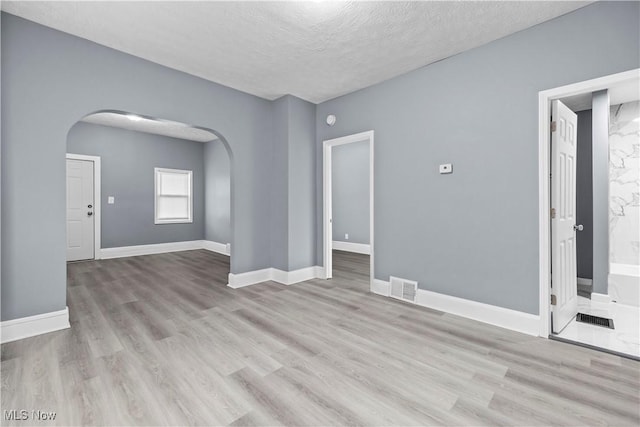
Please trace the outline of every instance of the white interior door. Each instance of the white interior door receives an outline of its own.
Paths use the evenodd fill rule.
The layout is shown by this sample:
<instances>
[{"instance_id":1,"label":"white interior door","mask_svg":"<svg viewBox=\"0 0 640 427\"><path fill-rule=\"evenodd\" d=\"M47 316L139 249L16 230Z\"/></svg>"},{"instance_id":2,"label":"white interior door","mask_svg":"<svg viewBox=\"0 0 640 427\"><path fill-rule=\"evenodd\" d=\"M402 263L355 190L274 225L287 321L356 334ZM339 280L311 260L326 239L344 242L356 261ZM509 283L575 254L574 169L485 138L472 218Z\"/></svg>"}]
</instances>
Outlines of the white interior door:
<instances>
[{"instance_id":1,"label":"white interior door","mask_svg":"<svg viewBox=\"0 0 640 427\"><path fill-rule=\"evenodd\" d=\"M90 259L94 258L94 184L94 162L85 160L78 160L66 159L66 170L67 194L67 260L72 261Z\"/></svg>"},{"instance_id":2,"label":"white interior door","mask_svg":"<svg viewBox=\"0 0 640 427\"><path fill-rule=\"evenodd\" d=\"M552 127L551 146L551 238L552 278L551 291L552 299L552 328L554 333L559 333L577 315L577 276L576 253L576 191L577 115L561 102L557 100L552 102L552 118L555 123Z\"/></svg>"}]
</instances>

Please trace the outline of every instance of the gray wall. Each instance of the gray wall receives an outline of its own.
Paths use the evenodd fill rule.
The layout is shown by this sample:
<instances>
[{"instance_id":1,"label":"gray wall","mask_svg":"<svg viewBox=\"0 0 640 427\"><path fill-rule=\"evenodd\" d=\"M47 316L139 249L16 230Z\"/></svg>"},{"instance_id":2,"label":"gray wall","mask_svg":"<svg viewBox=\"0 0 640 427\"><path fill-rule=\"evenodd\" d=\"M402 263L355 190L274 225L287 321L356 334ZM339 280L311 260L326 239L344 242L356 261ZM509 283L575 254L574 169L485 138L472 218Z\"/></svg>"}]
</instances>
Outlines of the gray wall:
<instances>
[{"instance_id":1,"label":"gray wall","mask_svg":"<svg viewBox=\"0 0 640 427\"><path fill-rule=\"evenodd\" d=\"M285 267L295 266L296 258L322 261L321 216L321 141L374 128L376 145L376 278L387 280L390 274L418 280L421 288L532 313L538 313L537 166L537 94L540 90L640 67L638 31L640 11L638 2L595 3L575 12L366 89L314 106L292 97L285 102L287 120L276 121L277 104L2 13L2 114L1 205L2 237L2 321L61 309L66 305L65 239L65 156L68 130L84 115L101 110L115 109L195 124L215 131L231 149L232 241L231 272L238 273L274 266L272 251L286 253ZM315 134L315 167L290 172L297 159L288 143L284 175L274 172L273 154L283 140L301 142L300 161L308 166L314 156L307 144ZM315 205L315 215L301 216L300 234L290 225L299 200L305 204L299 212ZM285 192L287 220L282 221L271 200ZM438 163L454 162L454 175L439 176ZM327 127L323 119L331 112L339 117L335 127ZM316 201L312 203L306 187L315 181ZM288 248L292 241L301 242L302 252ZM273 236L284 236L285 244L273 244ZM308 179L299 189L292 184L299 179ZM306 120L315 112L315 126ZM316 223L315 237L307 225Z\"/></svg>"},{"instance_id":2,"label":"gray wall","mask_svg":"<svg viewBox=\"0 0 640 427\"><path fill-rule=\"evenodd\" d=\"M65 159L67 135L72 126L85 115L100 110L120 110L195 124L215 131L229 144L232 154L232 245L231 272L238 273L270 267L270 231L274 226L264 211L271 198L271 164L264 160L270 158L272 145L272 107L271 102L110 49L77 37L62 33L2 12L2 68L1 73L2 113L2 273L2 321L64 309L66 302L65 201Z\"/></svg>"},{"instance_id":3,"label":"gray wall","mask_svg":"<svg viewBox=\"0 0 640 427\"><path fill-rule=\"evenodd\" d=\"M583 232L577 232L577 277L591 279L593 275L593 203L592 148L592 114L591 110L577 112L578 119L577 132L577 155L576 178L576 223L584 226Z\"/></svg>"},{"instance_id":4,"label":"gray wall","mask_svg":"<svg viewBox=\"0 0 640 427\"><path fill-rule=\"evenodd\" d=\"M230 159L223 142L216 140L204 144L205 201L205 239L216 242L226 244L231 242L231 182Z\"/></svg>"},{"instance_id":5,"label":"gray wall","mask_svg":"<svg viewBox=\"0 0 640 427\"><path fill-rule=\"evenodd\" d=\"M101 242L103 248L107 248L184 241L200 240L204 239L204 144L200 143L127 130L85 123L76 123L69 132L67 144L67 153L101 156ZM154 224L154 167L193 170L193 223L185 224ZM115 196L115 204L107 204L107 196Z\"/></svg>"},{"instance_id":6,"label":"gray wall","mask_svg":"<svg viewBox=\"0 0 640 427\"><path fill-rule=\"evenodd\" d=\"M332 148L332 201L333 241L348 241L354 243L369 244L369 225L370 221L369 210L369 141L364 141L337 146ZM345 240L345 233L349 233L349 239Z\"/></svg>"},{"instance_id":7,"label":"gray wall","mask_svg":"<svg viewBox=\"0 0 640 427\"><path fill-rule=\"evenodd\" d=\"M272 222L271 260L273 267L286 271L291 271L315 265L315 253L316 241L315 230L316 226L315 173L315 105L290 95L274 100L274 113L273 128L274 140L272 154L272 197L270 207Z\"/></svg>"},{"instance_id":8,"label":"gray wall","mask_svg":"<svg viewBox=\"0 0 640 427\"><path fill-rule=\"evenodd\" d=\"M288 189L289 193L288 210L288 222L289 238L288 242L289 256L288 270L291 271L315 265L316 252L315 254L316 240L315 230L317 218L315 214L317 209L315 197L316 184L315 179L316 172L315 145L315 118L316 106L308 102L293 96L287 96L289 103L289 114L290 118L289 135L288 166L289 176Z\"/></svg>"},{"instance_id":9,"label":"gray wall","mask_svg":"<svg viewBox=\"0 0 640 427\"><path fill-rule=\"evenodd\" d=\"M372 129L375 133L375 278L388 281L390 275L417 280L420 288L507 308L537 314L539 298L538 241L538 91L640 67L640 41L638 37L640 4L636 2L599 2L558 18L379 84L320 104L317 108L317 163L321 165L321 141ZM438 175L438 164L453 162L453 175ZM329 113L338 117L336 125L330 128L323 122ZM321 208L321 176L317 173L317 201ZM321 263L321 242L319 238L317 261ZM323 235L319 224L316 236Z\"/></svg>"},{"instance_id":10,"label":"gray wall","mask_svg":"<svg viewBox=\"0 0 640 427\"><path fill-rule=\"evenodd\" d=\"M272 166L271 197L269 206L272 226L271 231L271 266L286 271L288 270L288 255L289 251L288 244L288 213L288 153L289 131L289 102L288 97L281 97L273 102L273 146L270 158Z\"/></svg>"},{"instance_id":11,"label":"gray wall","mask_svg":"<svg viewBox=\"0 0 640 427\"><path fill-rule=\"evenodd\" d=\"M592 151L593 173L593 293L608 294L609 250L609 120L610 108L608 90L593 92L592 105Z\"/></svg>"}]
</instances>

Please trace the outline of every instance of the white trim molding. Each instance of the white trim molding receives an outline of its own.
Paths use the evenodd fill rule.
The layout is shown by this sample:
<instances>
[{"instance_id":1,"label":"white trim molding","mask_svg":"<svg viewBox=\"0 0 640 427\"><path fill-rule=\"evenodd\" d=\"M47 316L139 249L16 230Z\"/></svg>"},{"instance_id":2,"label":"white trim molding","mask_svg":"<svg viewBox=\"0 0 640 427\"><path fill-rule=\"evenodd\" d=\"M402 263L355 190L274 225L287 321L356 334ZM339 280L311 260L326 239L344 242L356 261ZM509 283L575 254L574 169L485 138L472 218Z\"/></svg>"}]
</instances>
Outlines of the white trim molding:
<instances>
[{"instance_id":1,"label":"white trim molding","mask_svg":"<svg viewBox=\"0 0 640 427\"><path fill-rule=\"evenodd\" d=\"M429 308L511 330L538 337L540 320L538 315L518 311L434 292L421 289L417 289L415 305ZM384 296L389 296L390 283L382 280L375 279L372 292Z\"/></svg>"},{"instance_id":2,"label":"white trim molding","mask_svg":"<svg viewBox=\"0 0 640 427\"><path fill-rule=\"evenodd\" d=\"M384 280L374 279L372 282L371 288L371 292L383 296L390 296L390 282L382 281Z\"/></svg>"},{"instance_id":3,"label":"white trim molding","mask_svg":"<svg viewBox=\"0 0 640 427\"><path fill-rule=\"evenodd\" d=\"M218 253L223 255L230 256L230 252L229 251L230 245L217 242L213 241L203 240L202 243L202 247L203 249Z\"/></svg>"},{"instance_id":4,"label":"white trim molding","mask_svg":"<svg viewBox=\"0 0 640 427\"><path fill-rule=\"evenodd\" d=\"M176 224L193 223L193 171L189 170L171 169L167 168L155 167L154 170L154 225L171 224ZM167 197L176 198L174 197L186 198L187 202L187 217L165 217L161 218L159 215L160 199L163 197ZM163 192L162 181L163 174L165 175L182 176L186 176L188 184L187 187L187 194L160 194Z\"/></svg>"},{"instance_id":5,"label":"white trim molding","mask_svg":"<svg viewBox=\"0 0 640 427\"><path fill-rule=\"evenodd\" d=\"M106 248L101 249L102 255L102 259L109 259L125 257L148 255L192 250L203 249L225 255L230 256L229 250L230 245L212 241L202 240L174 242L155 244L128 246L124 247Z\"/></svg>"},{"instance_id":6,"label":"white trim molding","mask_svg":"<svg viewBox=\"0 0 640 427\"><path fill-rule=\"evenodd\" d=\"M73 160L93 161L94 166L93 170L94 174L94 187L93 191L94 195L93 211L94 225L94 259L97 260L101 259L101 157L97 156L66 153L66 159Z\"/></svg>"},{"instance_id":7,"label":"white trim molding","mask_svg":"<svg viewBox=\"0 0 640 427\"><path fill-rule=\"evenodd\" d=\"M126 257L147 255L181 251L203 249L203 241L199 240L191 241L175 242L156 244L142 245L111 248L104 248L101 250L102 254L102 259L108 259Z\"/></svg>"},{"instance_id":8,"label":"white trim molding","mask_svg":"<svg viewBox=\"0 0 640 427\"><path fill-rule=\"evenodd\" d=\"M550 206L550 121L551 114L550 105L553 100L575 95L594 92L600 90L608 89L612 86L640 79L640 68L550 89L539 92L538 109L538 179L539 219L538 223L539 247L539 336L548 338L551 330L550 325L550 291L551 287Z\"/></svg>"},{"instance_id":9,"label":"white trim molding","mask_svg":"<svg viewBox=\"0 0 640 427\"><path fill-rule=\"evenodd\" d=\"M591 300L593 303L597 303L608 304L612 302L612 299L610 295L606 294L597 293L593 292L592 294L591 292Z\"/></svg>"},{"instance_id":10,"label":"white trim molding","mask_svg":"<svg viewBox=\"0 0 640 427\"><path fill-rule=\"evenodd\" d=\"M65 309L57 311L4 321L0 322L0 342L5 343L31 337L38 335L65 329L70 328L68 306Z\"/></svg>"},{"instance_id":11,"label":"white trim molding","mask_svg":"<svg viewBox=\"0 0 640 427\"><path fill-rule=\"evenodd\" d=\"M313 266L288 272L274 268L269 268L237 274L230 273L228 286L235 289L260 283L268 281L274 281L282 284L289 285L302 282L313 279L324 279L324 269L320 266Z\"/></svg>"},{"instance_id":12,"label":"white trim molding","mask_svg":"<svg viewBox=\"0 0 640 427\"><path fill-rule=\"evenodd\" d=\"M331 279L333 270L332 259L333 240L332 231L332 180L331 176L332 162L332 148L338 146L351 143L368 141L369 145L369 234L370 248L369 252L370 258L370 287L373 288L374 266L375 259L374 254L374 161L374 130L363 132L346 136L323 141L323 227L323 264L325 275L324 279Z\"/></svg>"},{"instance_id":13,"label":"white trim molding","mask_svg":"<svg viewBox=\"0 0 640 427\"><path fill-rule=\"evenodd\" d=\"M370 255L370 245L368 244L357 243L341 241L335 241L335 239L332 243L333 249L343 251L356 253Z\"/></svg>"},{"instance_id":14,"label":"white trim molding","mask_svg":"<svg viewBox=\"0 0 640 427\"><path fill-rule=\"evenodd\" d=\"M259 283L265 282L271 280L272 275L271 268L264 269L235 274L233 273L229 273L228 280L228 286L234 289L252 285Z\"/></svg>"}]
</instances>

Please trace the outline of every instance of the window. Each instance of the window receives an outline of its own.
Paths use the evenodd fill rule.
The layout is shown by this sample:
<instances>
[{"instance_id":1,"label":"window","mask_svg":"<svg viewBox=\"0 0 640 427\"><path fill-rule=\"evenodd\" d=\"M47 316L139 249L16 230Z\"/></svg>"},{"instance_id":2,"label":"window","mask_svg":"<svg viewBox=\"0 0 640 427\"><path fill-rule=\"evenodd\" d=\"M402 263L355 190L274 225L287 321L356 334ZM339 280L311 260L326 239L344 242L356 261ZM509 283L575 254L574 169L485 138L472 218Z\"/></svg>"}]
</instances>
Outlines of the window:
<instances>
[{"instance_id":1,"label":"window","mask_svg":"<svg viewBox=\"0 0 640 427\"><path fill-rule=\"evenodd\" d=\"M192 223L192 171L160 168L155 168L155 224L178 223Z\"/></svg>"}]
</instances>

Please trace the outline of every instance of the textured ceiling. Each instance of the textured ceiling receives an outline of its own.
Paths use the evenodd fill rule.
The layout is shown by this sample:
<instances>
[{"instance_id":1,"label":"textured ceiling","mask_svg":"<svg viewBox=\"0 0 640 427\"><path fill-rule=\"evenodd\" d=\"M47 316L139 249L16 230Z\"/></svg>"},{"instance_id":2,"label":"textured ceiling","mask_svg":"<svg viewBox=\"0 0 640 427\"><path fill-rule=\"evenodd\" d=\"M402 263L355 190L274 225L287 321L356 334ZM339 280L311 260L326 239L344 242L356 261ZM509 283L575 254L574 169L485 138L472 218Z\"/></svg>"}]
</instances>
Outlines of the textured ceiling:
<instances>
[{"instance_id":1,"label":"textured ceiling","mask_svg":"<svg viewBox=\"0 0 640 427\"><path fill-rule=\"evenodd\" d=\"M206 130L200 129L183 123L161 119L155 119L119 112L98 112L85 117L81 121L83 122L125 129L192 141L203 142L211 141L217 139L216 135Z\"/></svg>"},{"instance_id":2,"label":"textured ceiling","mask_svg":"<svg viewBox=\"0 0 640 427\"><path fill-rule=\"evenodd\" d=\"M268 99L275 99L287 93L317 103L366 87L529 27L579 8L590 2L559 1L503 2L478 1L474 2L208 2L147 2L1 1L1 7L5 11L151 61Z\"/></svg>"}]
</instances>

